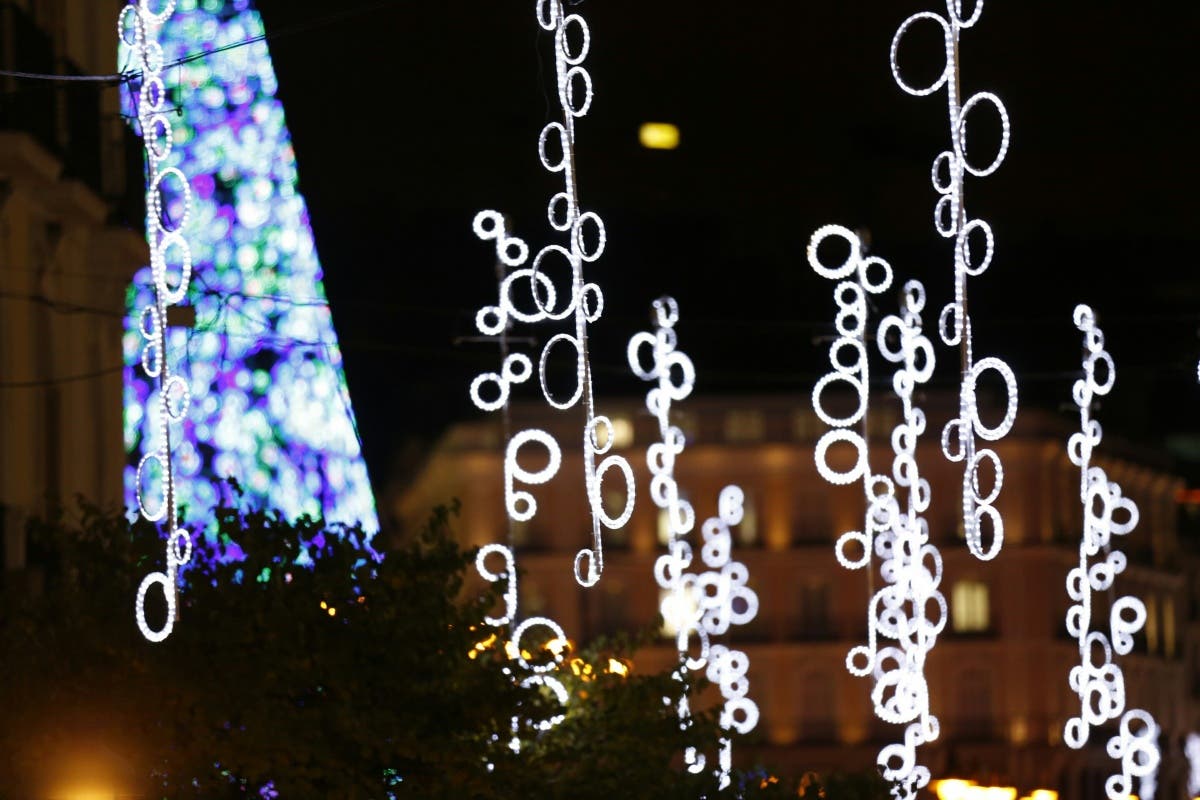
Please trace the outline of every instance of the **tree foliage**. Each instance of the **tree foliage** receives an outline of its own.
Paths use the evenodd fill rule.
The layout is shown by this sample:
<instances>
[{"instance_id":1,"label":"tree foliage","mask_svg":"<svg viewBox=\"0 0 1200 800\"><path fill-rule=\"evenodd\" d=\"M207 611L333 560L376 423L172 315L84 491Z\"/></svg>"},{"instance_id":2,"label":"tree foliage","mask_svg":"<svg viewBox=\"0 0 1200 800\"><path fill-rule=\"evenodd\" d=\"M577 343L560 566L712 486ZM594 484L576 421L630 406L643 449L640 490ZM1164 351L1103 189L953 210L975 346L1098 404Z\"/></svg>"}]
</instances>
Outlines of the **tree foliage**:
<instances>
[{"instance_id":1,"label":"tree foliage","mask_svg":"<svg viewBox=\"0 0 1200 800\"><path fill-rule=\"evenodd\" d=\"M35 796L44 777L55 775L81 742L108 749L126 760L126 777L145 798L419 798L627 797L690 798L719 796L712 774L692 775L681 769L679 754L690 744L712 751L717 733L712 715L701 714L681 729L673 704L686 687L669 673L621 675L604 668L610 658L626 659L639 640L621 636L568 654L557 674L570 696L562 722L547 732L519 723L520 753L512 749L513 720L542 719L563 711L551 693L517 686L503 645L509 631L488 629L480 622L497 601L495 590L467 583L475 554L455 543L448 510L435 511L424 533L380 557L364 544L363 532L304 519L289 524L272 514L220 510L214 534L200 537L180 600L180 620L164 644L144 642L131 619L134 594L143 574L159 568L163 547L153 528L85 507L71 518L64 516L31 526L31 546L41 570L5 583L0 619L0 697L0 782L12 797ZM737 775L730 795L816 797L815 789L756 772ZM855 798L885 796L845 791L820 796Z\"/></svg>"}]
</instances>

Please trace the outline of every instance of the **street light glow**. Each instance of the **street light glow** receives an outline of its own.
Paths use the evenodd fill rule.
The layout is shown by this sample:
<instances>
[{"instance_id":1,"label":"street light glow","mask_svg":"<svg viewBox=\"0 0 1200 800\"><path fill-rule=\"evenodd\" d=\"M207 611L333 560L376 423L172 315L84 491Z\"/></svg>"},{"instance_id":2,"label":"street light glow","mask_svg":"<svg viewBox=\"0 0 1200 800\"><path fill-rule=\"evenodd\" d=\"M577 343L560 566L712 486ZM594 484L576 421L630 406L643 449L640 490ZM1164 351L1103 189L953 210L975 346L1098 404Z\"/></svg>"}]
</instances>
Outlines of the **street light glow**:
<instances>
[{"instance_id":1,"label":"street light glow","mask_svg":"<svg viewBox=\"0 0 1200 800\"><path fill-rule=\"evenodd\" d=\"M639 132L639 141L642 146L648 149L671 150L678 148L680 140L680 133L678 127L672 123L654 122L648 122L641 125Z\"/></svg>"}]
</instances>

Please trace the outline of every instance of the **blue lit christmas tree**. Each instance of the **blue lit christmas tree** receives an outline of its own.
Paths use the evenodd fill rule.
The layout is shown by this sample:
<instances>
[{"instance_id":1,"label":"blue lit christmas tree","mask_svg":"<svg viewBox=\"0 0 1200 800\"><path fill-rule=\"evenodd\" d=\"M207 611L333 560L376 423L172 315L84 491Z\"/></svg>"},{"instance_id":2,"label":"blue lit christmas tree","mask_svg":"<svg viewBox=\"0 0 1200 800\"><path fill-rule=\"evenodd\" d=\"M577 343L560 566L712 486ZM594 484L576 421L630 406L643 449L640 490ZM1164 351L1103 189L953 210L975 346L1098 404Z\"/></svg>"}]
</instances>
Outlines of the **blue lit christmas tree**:
<instances>
[{"instance_id":1,"label":"blue lit christmas tree","mask_svg":"<svg viewBox=\"0 0 1200 800\"><path fill-rule=\"evenodd\" d=\"M228 476L237 480L250 507L277 509L290 519L306 514L377 530L378 522L304 198L297 189L297 167L267 43L259 41L215 52L264 34L262 19L249 0L182 0L160 34L166 64L206 51L212 53L166 71L171 98L183 111L174 121L175 146L167 165L181 168L192 185L191 217L184 230L193 254L193 273L186 303L195 309L195 324L171 328L167 348L175 372L186 378L192 393L191 409L173 446L178 504L193 529L203 528ZM146 403L151 387L139 363L143 341L136 327L136 310L153 300L153 283L148 266L136 275L127 297L125 393L126 497L135 506L136 466L148 442Z\"/></svg>"}]
</instances>

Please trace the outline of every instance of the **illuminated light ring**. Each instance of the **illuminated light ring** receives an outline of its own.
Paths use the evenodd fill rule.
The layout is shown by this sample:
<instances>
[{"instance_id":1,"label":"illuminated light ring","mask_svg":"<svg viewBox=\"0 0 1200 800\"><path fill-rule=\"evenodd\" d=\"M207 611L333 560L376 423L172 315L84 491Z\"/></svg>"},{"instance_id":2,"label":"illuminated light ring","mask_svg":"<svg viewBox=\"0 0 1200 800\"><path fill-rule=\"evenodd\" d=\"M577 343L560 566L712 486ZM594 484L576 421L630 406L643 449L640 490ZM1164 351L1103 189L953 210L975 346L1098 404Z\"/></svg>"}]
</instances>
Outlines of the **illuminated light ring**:
<instances>
[{"instance_id":1,"label":"illuminated light ring","mask_svg":"<svg viewBox=\"0 0 1200 800\"><path fill-rule=\"evenodd\" d=\"M861 435L854 431L843 429L833 429L825 433L818 441L815 451L816 466L820 475L829 482L836 485L847 485L861 479L868 471L866 444ZM827 452L830 446L837 442L846 442L856 448L858 455L855 465L849 470L840 473L829 466L827 460Z\"/></svg>"},{"instance_id":2,"label":"illuminated light ring","mask_svg":"<svg viewBox=\"0 0 1200 800\"><path fill-rule=\"evenodd\" d=\"M475 377L470 386L470 395L475 405L483 410L497 410L507 404L511 386L528 380L532 373L532 363L528 357L520 353L509 354L503 363L501 374L488 372ZM484 400L479 391L486 384L495 384L498 391L497 399L490 401Z\"/></svg>"},{"instance_id":3,"label":"illuminated light ring","mask_svg":"<svg viewBox=\"0 0 1200 800\"><path fill-rule=\"evenodd\" d=\"M565 640L566 636L562 628L554 621L546 617L535 616L526 619L513 631L512 640L518 653L517 660L521 667L535 673L544 673L555 669L562 660L562 654L552 653L553 661L543 664L535 664L529 661L523 656L520 644L523 637L530 628L537 626L547 627L556 634L556 638Z\"/></svg>"},{"instance_id":4,"label":"illuminated light ring","mask_svg":"<svg viewBox=\"0 0 1200 800\"><path fill-rule=\"evenodd\" d=\"M561 464L561 451L557 443L549 433L539 429L526 429L513 436L506 449L505 468L506 507L509 514L515 521L527 521L536 514L537 502L530 492L516 490L514 484L518 480L525 484L536 485L543 484L555 476ZM546 466L534 472L530 472L521 467L518 461L519 449L528 442L536 442L547 448L549 460ZM516 508L518 503L523 503L525 507L521 509Z\"/></svg>"},{"instance_id":5,"label":"illuminated light ring","mask_svg":"<svg viewBox=\"0 0 1200 800\"><path fill-rule=\"evenodd\" d=\"M991 504L978 504L972 494L972 465L977 465L975 437L994 440L1007 434L1016 411L1016 384L1008 365L995 358L979 361L999 370L1005 379L1009 400L1004 424L995 429L985 429L979 422L974 386L979 374L973 360L970 318L966 311L966 280L985 271L991 263L996 243L990 227L984 220L968 219L962 200L965 174L983 178L994 173L1005 160L1011 141L1011 127L1007 111L1000 98L989 92L978 92L960 104L958 84L958 44L961 30L972 27L981 17L983 2L977 2L970 15L964 18L961 0L947 0L945 16L929 11L912 14L899 25L890 45L889 64L894 80L903 91L913 96L925 96L946 88L951 148L938 154L932 163L931 182L938 197L934 207L934 227L941 237L955 238L954 263L954 299L941 310L938 326L944 344L963 347L965 359L958 417L947 425L942 434L943 452L952 461L964 461L962 496L964 530L970 551L984 561L997 555L1002 545L1002 519ZM902 40L911 27L926 20L941 27L945 57L942 72L927 86L914 86L904 79L897 54ZM1001 120L1001 140L997 153L987 165L975 166L967 156L968 114L980 104L992 104ZM969 239L974 232L983 232L986 250L978 262L972 263ZM983 549L980 527L984 518L991 520L995 532L991 548ZM951 450L950 435L957 434L957 449Z\"/></svg>"},{"instance_id":6,"label":"illuminated light ring","mask_svg":"<svg viewBox=\"0 0 1200 800\"><path fill-rule=\"evenodd\" d=\"M1080 714L1066 720L1063 739L1073 750L1086 746L1090 730L1120 718L1119 732L1108 740L1106 749L1110 757L1120 762L1121 770L1106 780L1106 794L1110 800L1124 800L1133 790L1133 777L1152 780L1162 756L1157 748L1158 727L1150 713L1140 709L1127 709L1124 675L1113 656L1131 653L1135 634L1144 627L1148 615L1141 598L1121 595L1111 603L1108 631L1092 631L1092 592L1108 592L1128 563L1123 553L1113 548L1113 537L1131 533L1138 521L1137 507L1130 498L1123 497L1119 485L1109 480L1102 469L1091 464L1091 453L1102 440L1101 425L1090 417L1093 398L1108 394L1115 382L1115 367L1111 357L1104 349L1104 338L1091 308L1080 303L1074 311L1072 319L1084 338L1083 376L1072 385L1072 396L1080 413L1080 431L1068 438L1068 457L1080 470L1080 498L1083 508L1084 527L1080 541L1078 566L1070 570L1065 583L1068 596L1073 602L1066 614L1067 631L1079 641L1080 663L1069 670L1068 687L1080 697ZM1097 380L1096 364L1105 364L1103 380ZM1101 562L1089 562L1103 550L1108 550ZM1118 514L1126 515L1125 522L1113 517ZM1102 662L1093 660L1101 652Z\"/></svg>"},{"instance_id":7,"label":"illuminated light ring","mask_svg":"<svg viewBox=\"0 0 1200 800\"><path fill-rule=\"evenodd\" d=\"M476 558L476 571L488 582L507 581L504 593L505 609L504 615L500 617L493 617L485 616L484 620L486 624L497 627L511 623L515 617L518 599L517 582L514 559L511 549L504 545L494 543L481 546ZM505 567L502 572L494 573L487 568L485 563L488 556L494 553L499 553L504 560Z\"/></svg>"},{"instance_id":8,"label":"illuminated light ring","mask_svg":"<svg viewBox=\"0 0 1200 800\"><path fill-rule=\"evenodd\" d=\"M164 108L166 93L161 74L164 67L163 48L154 36L175 11L175 0L165 0L155 12L149 0L124 5L117 18L118 39L132 49L142 76L142 86L135 106L146 158L146 232L155 299L139 311L139 331L144 341L140 362L147 377L157 384L157 396L143 414L147 420L153 420L153 404L157 404L158 443L140 458L134 477L139 514L150 523L165 522L170 533L166 543L166 571L148 573L141 582L135 598L135 621L144 638L152 642L163 642L172 632L177 615L177 570L191 559L192 545L189 533L177 525L177 507L169 428L184 420L191 400L187 380L170 372L166 341L167 308L182 301L186 296L192 272L192 253L182 232L191 218L193 197L187 176L177 166L162 167L174 147L174 131ZM153 585L161 585L168 609L163 629L153 630L145 620L145 598ZM160 474L161 496L155 509L148 508L144 490L149 463L156 463ZM176 217L166 220L165 188L171 183L178 184ZM177 271L168 268L170 251L176 250ZM173 286L167 273L176 272Z\"/></svg>"}]
</instances>

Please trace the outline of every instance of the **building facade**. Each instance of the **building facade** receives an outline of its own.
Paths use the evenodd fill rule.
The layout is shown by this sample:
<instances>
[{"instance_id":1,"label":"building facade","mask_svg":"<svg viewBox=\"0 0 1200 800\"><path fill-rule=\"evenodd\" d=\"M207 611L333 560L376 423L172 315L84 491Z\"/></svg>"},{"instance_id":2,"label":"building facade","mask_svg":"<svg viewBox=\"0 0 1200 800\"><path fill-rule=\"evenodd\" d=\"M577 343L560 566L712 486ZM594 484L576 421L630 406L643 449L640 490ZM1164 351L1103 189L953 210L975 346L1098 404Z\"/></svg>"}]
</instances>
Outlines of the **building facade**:
<instances>
[{"instance_id":1,"label":"building facade","mask_svg":"<svg viewBox=\"0 0 1200 800\"><path fill-rule=\"evenodd\" d=\"M0 76L0 528L3 532L3 564L12 571L25 563L24 520L71 503L76 495L113 508L122 501L122 338L125 288L133 272L148 261L145 241L139 229L141 165L140 147L119 116L119 88L111 82L67 82ZM60 75L110 75L116 72L115 20L123 3L112 0L27 0L0 3L0 70Z\"/></svg>"},{"instance_id":2,"label":"building facade","mask_svg":"<svg viewBox=\"0 0 1200 800\"><path fill-rule=\"evenodd\" d=\"M1079 699L1067 686L1067 675L1079 658L1077 642L1066 633L1066 574L1077 562L1082 519L1078 469L1069 462L1064 445L1078 420L1023 408L1014 431L994 447L1005 467L1005 486L996 504L1005 522L1004 548L994 561L980 563L967 550L960 521L961 466L943 458L936 434L951 411L947 397L942 408L925 403L931 421L917 454L934 496L926 517L945 564L941 589L950 606L950 618L927 662L932 711L941 720L942 736L919 755L937 778L962 778L1021 790L1052 789L1065 798L1099 798L1115 763L1103 752L1110 730L1093 731L1088 749L1074 752L1061 742L1065 720L1078 712ZM868 599L881 578L840 568L832 548L838 534L861 527L866 507L861 486L832 487L818 476L812 455L823 428L804 398L688 399L675 418L689 440L674 472L681 491L695 507L698 521L714 515L721 487L736 482L746 493L746 516L735 537L761 604L756 619L732 638L751 658L751 694L762 711L753 756L793 773L810 769L871 769L880 745L896 740L901 730L874 717L869 679L851 676L843 665L848 649L865 641ZM413 482L391 496L389 510L404 527L415 528L435 504L461 499L460 534L470 546L511 539L522 570L521 614L550 613L574 639L651 625L661 600L652 569L667 537L657 508L647 498L646 446L658 438L657 422L636 401L605 403L616 425L615 445L634 465L639 499L628 527L607 533L605 571L597 587L581 590L572 576L572 559L590 537L581 452L564 449L562 467L550 484L531 487L540 509L530 522L510 527L504 510L502 426L493 420L461 424L449 430ZM1116 590L1144 598L1149 618L1132 654L1118 659L1125 673L1129 706L1148 709L1162 727L1158 798L1183 798L1188 779L1183 740L1196 727L1197 641L1190 553L1181 548L1176 501L1183 487L1156 453L1139 452L1107 438L1097 454L1107 472L1140 507L1141 524L1118 544L1131 561ZM577 440L575 416L521 405L512 408L512 430L542 426L564 444ZM874 470L891 469L890 435L899 406L871 410L870 449ZM665 669L675 657L672 639L638 656L643 669ZM1095 618L1107 620L1107 600L1099 597ZM624 497L605 495L605 502L619 509ZM529 452L527 469L537 469L539 455Z\"/></svg>"}]
</instances>

